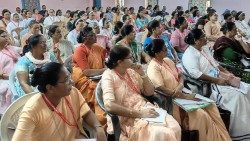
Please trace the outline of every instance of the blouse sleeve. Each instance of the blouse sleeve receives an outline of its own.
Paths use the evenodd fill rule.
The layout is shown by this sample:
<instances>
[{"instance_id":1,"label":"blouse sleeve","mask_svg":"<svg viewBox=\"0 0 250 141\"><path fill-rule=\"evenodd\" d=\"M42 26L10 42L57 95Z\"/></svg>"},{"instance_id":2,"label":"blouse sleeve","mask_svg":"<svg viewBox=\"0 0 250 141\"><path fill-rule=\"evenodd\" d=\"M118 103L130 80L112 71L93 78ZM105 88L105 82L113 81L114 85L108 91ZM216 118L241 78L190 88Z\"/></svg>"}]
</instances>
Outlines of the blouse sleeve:
<instances>
[{"instance_id":1,"label":"blouse sleeve","mask_svg":"<svg viewBox=\"0 0 250 141\"><path fill-rule=\"evenodd\" d=\"M103 74L101 82L101 86L103 93L103 97L104 105L109 104L107 103L113 102L117 99L115 99L114 90L114 82L112 77L114 77L110 74L110 70L106 70Z\"/></svg>"},{"instance_id":2,"label":"blouse sleeve","mask_svg":"<svg viewBox=\"0 0 250 141\"><path fill-rule=\"evenodd\" d=\"M87 103L80 92L79 91L78 89L74 88L74 89L76 92L79 98L80 106L80 117L82 117L86 115L90 110L90 109Z\"/></svg>"},{"instance_id":3,"label":"blouse sleeve","mask_svg":"<svg viewBox=\"0 0 250 141\"><path fill-rule=\"evenodd\" d=\"M159 66L151 64L152 65L149 65L147 70L147 74L153 84L154 84L155 88L157 88L161 86L164 86L164 82L163 77L161 73L161 68Z\"/></svg>"},{"instance_id":4,"label":"blouse sleeve","mask_svg":"<svg viewBox=\"0 0 250 141\"><path fill-rule=\"evenodd\" d=\"M183 67L185 67L185 68L191 76L192 77L196 79L198 79L203 73L200 71L199 66L200 57L196 54L192 54L192 56L188 54L184 54L183 58L182 59Z\"/></svg>"},{"instance_id":5,"label":"blouse sleeve","mask_svg":"<svg viewBox=\"0 0 250 141\"><path fill-rule=\"evenodd\" d=\"M34 117L35 117L34 113L32 112L34 111L29 108L27 108L23 110L19 118L18 124L12 139L12 141L31 141L31 136L36 126L36 121Z\"/></svg>"},{"instance_id":6,"label":"blouse sleeve","mask_svg":"<svg viewBox=\"0 0 250 141\"><path fill-rule=\"evenodd\" d=\"M86 50L81 47L80 47L76 48L76 49L73 55L73 62L77 64L77 67L81 68L83 70L90 68L89 67L87 56L87 54Z\"/></svg>"}]
</instances>

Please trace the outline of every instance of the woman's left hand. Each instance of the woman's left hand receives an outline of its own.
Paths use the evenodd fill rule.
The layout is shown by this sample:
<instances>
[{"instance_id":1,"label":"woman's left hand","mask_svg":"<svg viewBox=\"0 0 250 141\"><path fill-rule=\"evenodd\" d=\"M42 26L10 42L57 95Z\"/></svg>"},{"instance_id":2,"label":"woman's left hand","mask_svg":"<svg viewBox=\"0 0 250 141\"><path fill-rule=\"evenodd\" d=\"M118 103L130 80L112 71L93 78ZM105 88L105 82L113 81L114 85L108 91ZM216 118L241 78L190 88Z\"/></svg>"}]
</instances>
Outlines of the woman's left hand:
<instances>
[{"instance_id":1,"label":"woman's left hand","mask_svg":"<svg viewBox=\"0 0 250 141\"><path fill-rule=\"evenodd\" d=\"M97 141L107 141L107 138L103 128L101 127L97 127L96 129L97 137Z\"/></svg>"}]
</instances>

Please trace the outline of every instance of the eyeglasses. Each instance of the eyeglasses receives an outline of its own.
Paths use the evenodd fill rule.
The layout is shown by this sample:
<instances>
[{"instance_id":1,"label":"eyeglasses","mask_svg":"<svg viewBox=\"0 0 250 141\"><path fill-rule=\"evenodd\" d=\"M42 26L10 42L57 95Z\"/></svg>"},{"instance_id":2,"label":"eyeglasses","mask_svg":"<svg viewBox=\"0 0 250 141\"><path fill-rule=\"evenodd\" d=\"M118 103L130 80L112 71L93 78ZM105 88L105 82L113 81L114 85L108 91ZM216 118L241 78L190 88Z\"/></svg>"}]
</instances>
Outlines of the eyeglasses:
<instances>
[{"instance_id":1,"label":"eyeglasses","mask_svg":"<svg viewBox=\"0 0 250 141\"><path fill-rule=\"evenodd\" d=\"M64 81L57 82L57 83L70 84L71 80L72 80L71 77L72 76L67 76Z\"/></svg>"},{"instance_id":2,"label":"eyeglasses","mask_svg":"<svg viewBox=\"0 0 250 141\"><path fill-rule=\"evenodd\" d=\"M133 59L133 58L132 54L131 56L124 58L127 59Z\"/></svg>"},{"instance_id":3,"label":"eyeglasses","mask_svg":"<svg viewBox=\"0 0 250 141\"><path fill-rule=\"evenodd\" d=\"M8 35L1 35L0 37L4 38L8 38Z\"/></svg>"}]
</instances>

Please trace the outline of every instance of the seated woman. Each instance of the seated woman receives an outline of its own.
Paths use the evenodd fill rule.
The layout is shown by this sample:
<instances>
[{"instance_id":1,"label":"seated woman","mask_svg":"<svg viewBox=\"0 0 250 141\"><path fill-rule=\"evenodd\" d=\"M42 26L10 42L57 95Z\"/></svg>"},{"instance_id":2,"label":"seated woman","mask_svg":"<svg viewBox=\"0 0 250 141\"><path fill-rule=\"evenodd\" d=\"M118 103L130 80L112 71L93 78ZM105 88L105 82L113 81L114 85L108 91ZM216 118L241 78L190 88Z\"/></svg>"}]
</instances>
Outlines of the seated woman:
<instances>
[{"instance_id":1,"label":"seated woman","mask_svg":"<svg viewBox=\"0 0 250 141\"><path fill-rule=\"evenodd\" d=\"M9 76L11 71L14 67L17 61L20 56L21 52L22 51L20 47L16 47L9 45L8 35L6 31L4 30L0 30L0 114L3 114L8 107L11 103L12 92L11 91L10 86L8 82L9 80Z\"/></svg>"},{"instance_id":2,"label":"seated woman","mask_svg":"<svg viewBox=\"0 0 250 141\"><path fill-rule=\"evenodd\" d=\"M23 48L27 43L27 41L30 36L40 34L40 26L39 22L35 21L36 20L31 20L28 25L29 29L29 30L21 39L21 47Z\"/></svg>"},{"instance_id":3,"label":"seated woman","mask_svg":"<svg viewBox=\"0 0 250 141\"><path fill-rule=\"evenodd\" d=\"M187 28L188 28L188 23L184 17L178 17L175 22L175 24L176 30L172 33L171 37L171 41L177 53L179 58L181 59L183 54L187 48L188 46L185 42L184 40L188 33L189 32Z\"/></svg>"},{"instance_id":4,"label":"seated woman","mask_svg":"<svg viewBox=\"0 0 250 141\"><path fill-rule=\"evenodd\" d=\"M244 82L250 83L250 73L248 72L244 72L244 68L245 68L241 60L242 59L247 56L248 57L250 57L250 49L248 45L244 42L241 36L237 35L237 30L236 26L234 22L227 22L222 26L221 30L224 34L225 35L217 39L213 47L214 49L214 55L215 59L219 61L227 64L237 69L237 68L242 71L232 71L235 75L241 77Z\"/></svg>"},{"instance_id":5,"label":"seated woman","mask_svg":"<svg viewBox=\"0 0 250 141\"><path fill-rule=\"evenodd\" d=\"M62 39L62 34L59 26L57 25L52 25L49 27L48 34L50 38L51 36L51 39L47 41L47 44L49 51L53 53L56 48L58 48L60 51L60 55L62 56L60 56L63 62L69 57L73 54L74 50L74 48L73 44L69 41Z\"/></svg>"},{"instance_id":6,"label":"seated woman","mask_svg":"<svg viewBox=\"0 0 250 141\"><path fill-rule=\"evenodd\" d=\"M136 141L181 141L181 130L178 122L170 115L168 113L165 119L166 123L156 124L152 124L142 118L156 118L159 114L155 110L156 106L146 101L142 96L142 94L149 96L154 95L154 87L147 76L143 71L142 66L133 64L132 57L132 52L126 47L121 46L117 46L111 50L109 59L106 64L109 69L105 71L102 77L101 84L103 92L104 105L108 112L118 115L120 120L121 129L121 133L120 140L123 141L131 140ZM112 128L110 124L110 119L108 122L108 133L110 133Z\"/></svg>"},{"instance_id":7,"label":"seated woman","mask_svg":"<svg viewBox=\"0 0 250 141\"><path fill-rule=\"evenodd\" d=\"M71 141L77 138L86 138L86 134L83 129L83 122L87 123L89 126L94 128L97 133L97 141L106 141L105 133L103 129L94 114L90 109L84 99L76 88L72 87L73 82L72 81L69 73L63 65L55 62L51 62L46 64L42 67L35 70L31 80L31 84L34 88L38 86L39 93L30 98L26 103L20 115L18 124L13 137L11 141L18 141L22 140L31 141L43 141L47 140L60 141Z\"/></svg>"},{"instance_id":8,"label":"seated woman","mask_svg":"<svg viewBox=\"0 0 250 141\"><path fill-rule=\"evenodd\" d=\"M131 25L125 25L121 30L121 35L119 39L116 40L121 40L117 42L116 45L122 45L122 46L130 48L132 53L133 61L134 62L141 62L141 60L145 60L143 61L148 62L150 59L150 57L143 51L141 46L135 41L135 37L136 33L133 26Z\"/></svg>"},{"instance_id":9,"label":"seated woman","mask_svg":"<svg viewBox=\"0 0 250 141\"><path fill-rule=\"evenodd\" d=\"M230 123L230 135L233 140L240 140L243 138L248 138L250 132L250 128L248 124L250 119L249 110L250 112L250 96L249 87L246 83L240 82L241 87L247 87L246 90L247 92L242 93L238 88L233 88L236 86L232 82L232 80L238 80L235 76L227 71L216 62L211 55L203 51L203 47L206 43L206 38L202 30L198 29L194 29L186 38L186 42L190 45L184 54L182 59L183 65L187 71L193 78L202 80L207 81L211 83L212 93L210 97L212 99L223 109L229 110L231 112ZM225 75L229 76L227 79Z\"/></svg>"},{"instance_id":10,"label":"seated woman","mask_svg":"<svg viewBox=\"0 0 250 141\"><path fill-rule=\"evenodd\" d=\"M80 33L78 37L78 41L79 45L75 50L75 51L72 57L73 64L73 68L72 79L74 80L76 88L79 89L89 106L95 113L96 114L98 119L101 123L102 125L106 124L106 121L105 114L100 108L96 102L94 91L96 87L96 85L98 81L92 80L89 77L97 76L102 74L106 69L105 67L104 69L104 63L106 52L106 50L97 44L96 43L96 35L91 27L85 27Z\"/></svg>"},{"instance_id":11,"label":"seated woman","mask_svg":"<svg viewBox=\"0 0 250 141\"><path fill-rule=\"evenodd\" d=\"M147 51L149 55L153 58L148 66L147 73L151 81L154 85L156 89L158 89L168 95L179 98L185 99L189 99L194 100L194 94L186 94L182 92L183 86L184 81L182 75L178 71L175 65L175 63L168 58L165 58L167 52L164 41L161 39L154 39L151 44L147 47ZM178 106L174 105L173 114L174 118L181 124L184 129L189 130L199 130L199 141L227 141L231 140L229 135L220 116L219 112L215 104L213 104L203 109L199 109L195 111L184 113L183 114L184 110L180 109ZM198 121L194 119L201 119Z\"/></svg>"},{"instance_id":12,"label":"seated woman","mask_svg":"<svg viewBox=\"0 0 250 141\"><path fill-rule=\"evenodd\" d=\"M145 39L144 43L143 47L144 45L144 51L146 47L150 44L151 44L153 39L157 39L160 38L164 40L165 44L168 49L167 48L168 53L167 51L167 57L171 59L176 62L179 60L176 52L175 49L174 49L172 44L169 39L168 35L164 35L161 33L163 33L161 28L160 26L160 22L156 20L154 20L149 23L147 28L148 28L149 33L147 38Z\"/></svg>"},{"instance_id":13,"label":"seated woman","mask_svg":"<svg viewBox=\"0 0 250 141\"><path fill-rule=\"evenodd\" d=\"M209 42L208 41L208 45L212 48L215 42L219 37L223 36L223 34L220 30L221 26L219 22L218 21L218 16L215 10L213 9L208 12L208 17L209 21L205 24L204 28L205 34Z\"/></svg>"},{"instance_id":14,"label":"seated woman","mask_svg":"<svg viewBox=\"0 0 250 141\"><path fill-rule=\"evenodd\" d=\"M47 52L46 39L41 35L32 35L28 40L28 44L24 48L23 56L19 59L13 71L12 71L10 80L15 84L12 85L13 95L13 100L15 100L20 97L24 95L34 91L36 89L31 87L30 84L30 77L33 73L36 68L39 68L46 63L51 62L49 61L60 62L62 63L60 56L60 52L59 50L55 50L56 54L56 56Z\"/></svg>"}]
</instances>

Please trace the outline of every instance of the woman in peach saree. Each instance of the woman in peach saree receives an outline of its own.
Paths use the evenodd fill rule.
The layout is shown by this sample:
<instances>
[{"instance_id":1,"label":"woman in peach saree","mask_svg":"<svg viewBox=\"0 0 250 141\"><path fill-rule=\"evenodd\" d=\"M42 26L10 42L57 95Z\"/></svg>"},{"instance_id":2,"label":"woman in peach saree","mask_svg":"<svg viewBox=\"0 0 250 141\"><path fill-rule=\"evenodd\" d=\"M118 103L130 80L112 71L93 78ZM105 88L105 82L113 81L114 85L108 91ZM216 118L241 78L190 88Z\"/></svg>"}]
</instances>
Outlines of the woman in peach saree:
<instances>
[{"instance_id":1,"label":"woman in peach saree","mask_svg":"<svg viewBox=\"0 0 250 141\"><path fill-rule=\"evenodd\" d=\"M169 58L165 58L167 51L164 42L164 40L160 39L154 39L150 45L146 49L149 55L153 58L148 66L147 73L151 81L157 89L163 92L167 95L171 95L178 98L194 100L194 94L185 94L182 92L183 86L183 79L177 69L173 61L172 62ZM230 137L220 116L219 112L215 104L211 104L211 105L205 108L196 110L191 112L186 112L176 105L173 106L173 117L181 124L184 129L189 130L199 130L199 141L231 141Z\"/></svg>"},{"instance_id":2,"label":"woman in peach saree","mask_svg":"<svg viewBox=\"0 0 250 141\"><path fill-rule=\"evenodd\" d=\"M103 125L107 124L106 123L105 113L102 111L96 102L94 92L96 85L98 81L92 80L89 77L100 75L104 72L105 68L104 67L104 62L106 51L101 47L96 44L96 35L93 33L92 28L86 27L80 33L78 37L79 45L76 49L72 57L73 65L72 79L74 80L76 88L79 89L79 90L87 102L89 106L95 113L98 119L101 123Z\"/></svg>"},{"instance_id":3,"label":"woman in peach saree","mask_svg":"<svg viewBox=\"0 0 250 141\"><path fill-rule=\"evenodd\" d=\"M106 64L109 69L104 72L102 78L101 83L103 94L104 105L107 111L111 113L119 116L120 123L121 129L120 141L181 141L181 129L178 123L172 116L168 114L163 110L166 114L164 122L160 123L152 123L147 121L143 118L154 118L160 115L154 109L158 107L148 102L143 98L142 94L146 96L150 96L154 94L154 88L152 84L145 73L140 65L136 65L132 63L132 54L129 48L120 45L116 47L112 48L109 59ZM112 133L112 127L110 119L108 117L108 134Z\"/></svg>"}]
</instances>

